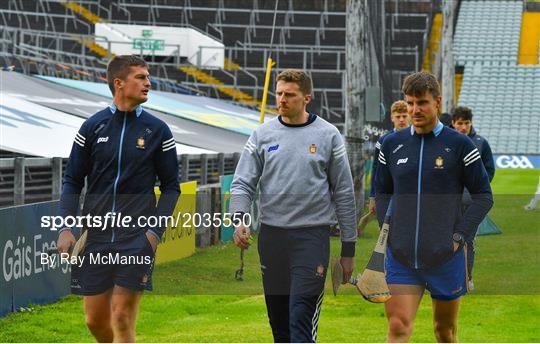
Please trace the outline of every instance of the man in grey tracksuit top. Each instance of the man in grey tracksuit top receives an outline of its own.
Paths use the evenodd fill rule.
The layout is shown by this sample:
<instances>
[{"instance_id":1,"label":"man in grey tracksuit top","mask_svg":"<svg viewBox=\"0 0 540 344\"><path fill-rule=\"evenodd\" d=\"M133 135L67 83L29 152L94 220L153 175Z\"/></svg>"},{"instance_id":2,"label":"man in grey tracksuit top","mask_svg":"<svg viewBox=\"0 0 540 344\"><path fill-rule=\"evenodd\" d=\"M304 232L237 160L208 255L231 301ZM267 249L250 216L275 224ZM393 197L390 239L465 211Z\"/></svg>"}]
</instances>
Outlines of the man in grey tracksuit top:
<instances>
[{"instance_id":1,"label":"man in grey tracksuit top","mask_svg":"<svg viewBox=\"0 0 540 344\"><path fill-rule=\"evenodd\" d=\"M260 212L261 230L258 242L266 304L275 342L315 342L329 256L329 234L335 213L341 228L341 263L344 269L344 279L348 279L352 273L356 236L355 202L352 177L343 140L337 128L316 115L307 113L305 109L311 98L311 80L306 73L295 70L287 70L278 75L276 95L280 116L263 124L253 132L246 144L235 173L231 189L230 212L237 213L248 213L258 184L260 189ZM249 228L239 226L235 228L234 239L237 246L248 248Z\"/></svg>"}]
</instances>

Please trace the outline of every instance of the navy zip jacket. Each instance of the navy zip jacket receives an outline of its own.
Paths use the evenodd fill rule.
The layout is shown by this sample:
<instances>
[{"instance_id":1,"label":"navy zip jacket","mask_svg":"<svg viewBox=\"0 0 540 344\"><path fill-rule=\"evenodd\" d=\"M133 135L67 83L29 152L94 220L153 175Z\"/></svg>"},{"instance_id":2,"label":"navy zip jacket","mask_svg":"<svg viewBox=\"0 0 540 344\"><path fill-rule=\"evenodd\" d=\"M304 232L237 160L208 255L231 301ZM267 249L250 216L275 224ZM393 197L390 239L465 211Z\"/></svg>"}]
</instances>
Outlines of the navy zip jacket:
<instances>
[{"instance_id":1,"label":"navy zip jacket","mask_svg":"<svg viewBox=\"0 0 540 344\"><path fill-rule=\"evenodd\" d=\"M467 136L472 140L479 152L490 182L493 180L495 172L494 160L490 146L487 140L483 137L477 134L472 126L470 132ZM462 202L465 207L469 206L472 202L472 199L467 189L465 189L463 195Z\"/></svg>"},{"instance_id":2,"label":"navy zip jacket","mask_svg":"<svg viewBox=\"0 0 540 344\"><path fill-rule=\"evenodd\" d=\"M60 216L75 216L78 210L80 193L86 181L87 188L82 212L83 216L89 215L100 217L105 222L105 215L110 212L120 213L122 217L131 216L132 220L127 227L109 223L103 231L104 224L99 228L92 228L87 224L89 240L101 242L113 242L126 239L148 229L160 239L167 226L139 228L137 221L138 217L161 216L171 215L180 192L176 146L171 131L164 122L145 111L139 105L134 112L119 111L114 104L88 118L82 125L75 138L65 173L60 204ZM161 194L157 207L154 191L156 176L159 178Z\"/></svg>"},{"instance_id":3,"label":"navy zip jacket","mask_svg":"<svg viewBox=\"0 0 540 344\"><path fill-rule=\"evenodd\" d=\"M372 166L371 176L370 193L370 198L374 198L375 196L375 180L376 170L378 163L378 158L381 147L386 137L396 131L396 129L393 129L395 130L386 133L381 136L377 141L375 145L374 156Z\"/></svg>"},{"instance_id":4,"label":"navy zip jacket","mask_svg":"<svg viewBox=\"0 0 540 344\"><path fill-rule=\"evenodd\" d=\"M494 203L487 173L481 160L478 150L470 138L444 126L440 122L432 132L420 135L411 127L389 135L383 142L379 156L375 182L377 213L378 219L381 224L391 197L393 202L391 224L388 242L389 248L398 261L412 269L426 269L440 265L453 256L453 232L461 233L467 241L472 240L478 226ZM463 214L461 203L464 186L470 191L473 202Z\"/></svg>"},{"instance_id":5,"label":"navy zip jacket","mask_svg":"<svg viewBox=\"0 0 540 344\"><path fill-rule=\"evenodd\" d=\"M480 153L483 163L489 178L490 182L493 180L495 172L494 160L493 158L492 151L488 142L483 136L478 135L472 126L470 132L468 135L478 149Z\"/></svg>"}]
</instances>

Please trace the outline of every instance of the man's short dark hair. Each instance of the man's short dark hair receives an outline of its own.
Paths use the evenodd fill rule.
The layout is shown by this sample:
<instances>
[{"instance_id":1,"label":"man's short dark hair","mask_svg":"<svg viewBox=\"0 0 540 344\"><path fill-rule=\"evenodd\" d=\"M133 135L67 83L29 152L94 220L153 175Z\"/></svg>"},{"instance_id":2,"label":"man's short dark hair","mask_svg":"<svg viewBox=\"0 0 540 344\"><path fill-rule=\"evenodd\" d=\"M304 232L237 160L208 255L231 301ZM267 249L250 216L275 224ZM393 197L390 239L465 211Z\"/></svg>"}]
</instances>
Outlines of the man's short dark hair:
<instances>
[{"instance_id":1,"label":"man's short dark hair","mask_svg":"<svg viewBox=\"0 0 540 344\"><path fill-rule=\"evenodd\" d=\"M452 126L452 116L448 113L444 112L446 113L441 113L441 115L439 117L440 122L445 126L450 127Z\"/></svg>"},{"instance_id":2,"label":"man's short dark hair","mask_svg":"<svg viewBox=\"0 0 540 344\"><path fill-rule=\"evenodd\" d=\"M305 72L300 70L294 69L288 69L283 71L277 75L276 79L276 83L279 81L291 82L296 83L299 87L300 91L305 95L311 95L312 91L312 80L310 76Z\"/></svg>"},{"instance_id":3,"label":"man's short dark hair","mask_svg":"<svg viewBox=\"0 0 540 344\"><path fill-rule=\"evenodd\" d=\"M107 79L108 85L111 91L113 96L115 95L114 83L114 79L118 78L119 79L125 80L129 72L130 67L135 66L140 66L144 67L148 69L147 63L141 58L135 55L121 55L113 57L109 62L107 68Z\"/></svg>"},{"instance_id":4,"label":"man's short dark hair","mask_svg":"<svg viewBox=\"0 0 540 344\"><path fill-rule=\"evenodd\" d=\"M452 119L453 121L462 120L468 120L472 121L473 116L472 111L470 108L464 106L460 106L455 108L452 115Z\"/></svg>"},{"instance_id":5,"label":"man's short dark hair","mask_svg":"<svg viewBox=\"0 0 540 344\"><path fill-rule=\"evenodd\" d=\"M440 87L438 82L434 75L430 73L421 71L421 72L414 73L407 76L404 80L402 90L405 95L419 97L423 96L427 91L435 98L440 95Z\"/></svg>"}]
</instances>

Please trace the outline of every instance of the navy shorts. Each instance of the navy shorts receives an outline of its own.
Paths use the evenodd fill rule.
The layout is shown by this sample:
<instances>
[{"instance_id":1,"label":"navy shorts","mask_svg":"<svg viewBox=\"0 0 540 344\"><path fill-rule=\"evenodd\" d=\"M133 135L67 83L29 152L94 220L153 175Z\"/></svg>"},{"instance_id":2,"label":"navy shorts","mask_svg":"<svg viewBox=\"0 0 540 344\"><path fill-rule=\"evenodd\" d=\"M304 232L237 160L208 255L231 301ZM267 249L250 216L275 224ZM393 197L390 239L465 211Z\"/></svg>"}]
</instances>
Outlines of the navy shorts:
<instances>
[{"instance_id":1,"label":"navy shorts","mask_svg":"<svg viewBox=\"0 0 540 344\"><path fill-rule=\"evenodd\" d=\"M419 285L424 287L429 290L433 299L450 301L458 298L467 293L468 289L467 262L465 250L461 249L454 254L450 259L441 265L425 270L418 270L410 268L402 264L393 257L390 249L387 249L386 262L385 260L386 272L386 279L388 284L415 285Z\"/></svg>"},{"instance_id":2,"label":"navy shorts","mask_svg":"<svg viewBox=\"0 0 540 344\"><path fill-rule=\"evenodd\" d=\"M90 296L103 293L116 285L136 291L152 290L152 280L151 280L155 254L144 232L114 243L104 242L88 242L84 251L82 265L71 265L72 272L71 277L71 289L73 294Z\"/></svg>"}]
</instances>

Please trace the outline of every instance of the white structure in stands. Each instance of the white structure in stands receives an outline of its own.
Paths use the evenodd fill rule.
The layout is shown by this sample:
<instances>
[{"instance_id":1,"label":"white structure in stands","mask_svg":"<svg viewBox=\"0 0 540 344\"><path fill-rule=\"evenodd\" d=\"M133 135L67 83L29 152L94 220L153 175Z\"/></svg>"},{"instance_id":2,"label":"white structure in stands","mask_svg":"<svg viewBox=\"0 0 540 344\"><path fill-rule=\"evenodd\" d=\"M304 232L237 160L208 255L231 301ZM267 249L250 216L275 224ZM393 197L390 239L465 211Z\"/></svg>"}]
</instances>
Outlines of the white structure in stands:
<instances>
[{"instance_id":1,"label":"white structure in stands","mask_svg":"<svg viewBox=\"0 0 540 344\"><path fill-rule=\"evenodd\" d=\"M168 56L178 54L182 57L185 57L191 64L206 68L223 68L224 62L224 45L220 42L202 33L191 28L158 26L137 25L102 23L95 23L95 29L96 43L109 50L116 55L131 54L145 54L157 56ZM199 49L202 47L206 49Z\"/></svg>"}]
</instances>

